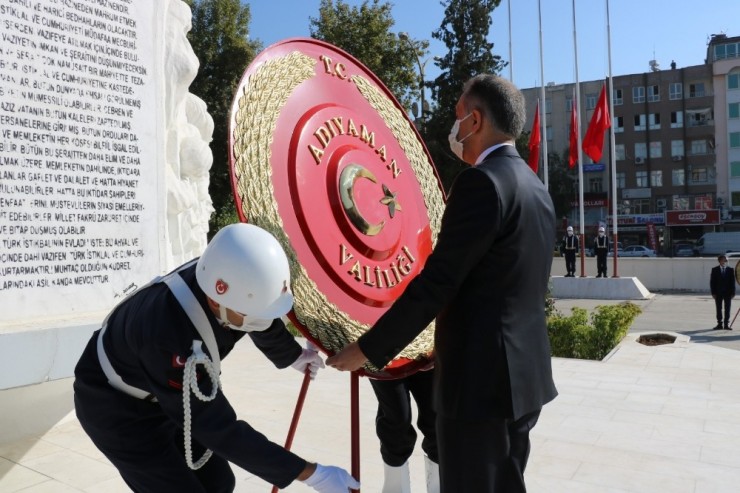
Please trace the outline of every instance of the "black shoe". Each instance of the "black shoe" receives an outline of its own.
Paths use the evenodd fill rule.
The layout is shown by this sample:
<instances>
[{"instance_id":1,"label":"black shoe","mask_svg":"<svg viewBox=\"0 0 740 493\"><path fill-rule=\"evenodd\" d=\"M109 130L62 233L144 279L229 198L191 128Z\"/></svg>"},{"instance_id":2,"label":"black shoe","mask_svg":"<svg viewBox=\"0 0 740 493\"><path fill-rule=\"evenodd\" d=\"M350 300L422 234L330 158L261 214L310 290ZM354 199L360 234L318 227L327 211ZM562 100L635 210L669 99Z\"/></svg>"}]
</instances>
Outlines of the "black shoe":
<instances>
[{"instance_id":1,"label":"black shoe","mask_svg":"<svg viewBox=\"0 0 740 493\"><path fill-rule=\"evenodd\" d=\"M722 330L723 327L721 323L718 323L717 326L716 326L711 330Z\"/></svg>"},{"instance_id":2,"label":"black shoe","mask_svg":"<svg viewBox=\"0 0 740 493\"><path fill-rule=\"evenodd\" d=\"M732 330L730 326L729 325L725 325L724 328L726 330Z\"/></svg>"}]
</instances>

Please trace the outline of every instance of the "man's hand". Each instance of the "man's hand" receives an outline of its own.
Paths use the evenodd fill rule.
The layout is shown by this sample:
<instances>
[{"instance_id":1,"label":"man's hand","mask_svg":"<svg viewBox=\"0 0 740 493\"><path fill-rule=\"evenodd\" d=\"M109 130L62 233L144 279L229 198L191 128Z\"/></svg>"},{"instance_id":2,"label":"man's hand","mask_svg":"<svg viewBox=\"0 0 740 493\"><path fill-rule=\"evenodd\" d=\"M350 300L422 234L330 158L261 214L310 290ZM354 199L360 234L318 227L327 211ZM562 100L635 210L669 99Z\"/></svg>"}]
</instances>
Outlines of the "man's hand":
<instances>
[{"instance_id":1,"label":"man's hand","mask_svg":"<svg viewBox=\"0 0 740 493\"><path fill-rule=\"evenodd\" d=\"M334 466L323 466L320 464L316 464L315 470L311 476L304 480L305 484L311 487L316 491L322 493L348 493L349 489L360 489L360 483L356 480L345 470Z\"/></svg>"},{"instance_id":2,"label":"man's hand","mask_svg":"<svg viewBox=\"0 0 740 493\"><path fill-rule=\"evenodd\" d=\"M309 342L307 344L307 348L303 349L301 353L294 363L290 366L303 374L308 367L310 373L310 379L314 380L317 374L318 370L325 367L325 365L323 361L316 351L314 346Z\"/></svg>"},{"instance_id":3,"label":"man's hand","mask_svg":"<svg viewBox=\"0 0 740 493\"><path fill-rule=\"evenodd\" d=\"M357 342L353 342L347 346L335 355L327 358L326 363L330 366L341 371L354 371L358 369L367 362L367 357L364 355Z\"/></svg>"}]
</instances>

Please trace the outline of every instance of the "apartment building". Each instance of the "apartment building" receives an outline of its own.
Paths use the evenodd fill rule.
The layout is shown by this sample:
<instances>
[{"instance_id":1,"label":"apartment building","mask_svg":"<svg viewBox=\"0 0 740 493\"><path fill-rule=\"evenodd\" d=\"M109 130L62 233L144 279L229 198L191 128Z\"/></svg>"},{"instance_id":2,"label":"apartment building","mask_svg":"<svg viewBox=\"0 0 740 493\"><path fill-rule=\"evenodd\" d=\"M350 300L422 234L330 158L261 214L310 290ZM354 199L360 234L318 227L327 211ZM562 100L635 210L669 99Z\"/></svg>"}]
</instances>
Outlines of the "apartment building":
<instances>
[{"instance_id":1,"label":"apartment building","mask_svg":"<svg viewBox=\"0 0 740 493\"><path fill-rule=\"evenodd\" d=\"M645 73L613 76L613 126L615 134L614 150L609 147L609 134L605 134L604 155L600 163L594 163L584 154L583 167L585 227L588 235L594 234L599 224L611 224L612 199L616 201L620 240L625 244L652 244L669 255L675 243L695 240L708 230L740 230L740 37L730 38L717 34L709 41L707 58L704 64L680 68L673 62L662 71L654 60L649 63L650 70ZM545 89L548 151L563 155L569 147L570 115L576 84L548 84ZM580 82L580 100L581 136L585 134L602 86L608 82L604 80ZM566 220L572 224L579 224L577 176L574 169L572 212ZM528 104L528 117L532 119L541 88L522 89ZM610 156L613 151L616 159L616 196L612 197Z\"/></svg>"}]
</instances>

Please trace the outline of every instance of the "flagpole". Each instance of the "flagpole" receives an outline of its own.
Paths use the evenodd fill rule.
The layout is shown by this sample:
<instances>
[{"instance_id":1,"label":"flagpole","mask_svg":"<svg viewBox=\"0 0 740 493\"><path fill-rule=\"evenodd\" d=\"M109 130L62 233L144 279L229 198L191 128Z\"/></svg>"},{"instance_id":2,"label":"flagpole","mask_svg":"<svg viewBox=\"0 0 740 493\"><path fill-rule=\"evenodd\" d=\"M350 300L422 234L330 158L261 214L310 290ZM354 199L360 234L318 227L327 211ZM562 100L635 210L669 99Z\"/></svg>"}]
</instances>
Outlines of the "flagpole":
<instances>
[{"instance_id":1,"label":"flagpole","mask_svg":"<svg viewBox=\"0 0 740 493\"><path fill-rule=\"evenodd\" d=\"M610 141L610 158L611 176L612 204L613 246L614 250L613 261L613 277L618 278L618 239L617 194L616 162L614 125L612 124L609 129ZM613 84L611 54L610 19L609 10L609 0L606 0L607 28L608 64L609 98L610 117L614 119L613 98Z\"/></svg>"},{"instance_id":2,"label":"flagpole","mask_svg":"<svg viewBox=\"0 0 740 493\"><path fill-rule=\"evenodd\" d=\"M547 106L546 102L545 93L544 70L543 57L542 26L541 5L541 1L538 0L539 32L540 66L541 78L540 99L545 107L545 111L541 111L541 133L542 151L543 165L544 185L549 192L548 150L547 146L546 123L546 110Z\"/></svg>"},{"instance_id":3,"label":"flagpole","mask_svg":"<svg viewBox=\"0 0 740 493\"><path fill-rule=\"evenodd\" d=\"M585 228L584 205L583 174L583 169L582 164L583 158L581 146L580 87L578 72L578 57L576 27L575 0L572 0L573 30L574 45L575 67L576 108L577 112L576 116L577 130L576 134L578 162L579 201L580 239L581 277L586 277L585 270Z\"/></svg>"},{"instance_id":4,"label":"flagpole","mask_svg":"<svg viewBox=\"0 0 740 493\"><path fill-rule=\"evenodd\" d=\"M508 14L509 48L509 62L510 82L514 83L513 82L513 63L512 40L512 33L511 10L511 0L508 0Z\"/></svg>"}]
</instances>

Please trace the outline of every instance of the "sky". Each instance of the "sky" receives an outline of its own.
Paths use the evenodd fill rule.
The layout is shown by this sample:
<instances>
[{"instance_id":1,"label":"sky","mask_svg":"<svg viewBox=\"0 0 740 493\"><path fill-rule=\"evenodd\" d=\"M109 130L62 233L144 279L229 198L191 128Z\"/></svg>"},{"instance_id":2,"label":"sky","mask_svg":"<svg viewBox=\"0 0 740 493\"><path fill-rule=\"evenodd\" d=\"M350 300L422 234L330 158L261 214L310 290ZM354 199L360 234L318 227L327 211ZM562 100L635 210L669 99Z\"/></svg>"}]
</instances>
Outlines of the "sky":
<instances>
[{"instance_id":1,"label":"sky","mask_svg":"<svg viewBox=\"0 0 740 493\"><path fill-rule=\"evenodd\" d=\"M711 34L724 33L729 37L740 36L740 0L609 0L612 71L613 76L646 72L650 70L649 61L655 59L662 70L669 69L672 60L680 68L704 63L707 43ZM500 6L494 10L488 40L494 43L493 51L507 61L513 60L511 68L507 67L500 74L508 78L513 74L513 82L520 88L536 87L542 83L540 74L538 0L501 0ZM567 83L576 81L573 15L573 0L541 0L544 82ZM241 0L251 6L250 37L261 41L265 47L289 37L309 37L309 17L318 17L319 0ZM575 0L578 81L603 79L609 72L608 54L606 0ZM444 9L439 0L391 0L395 31L409 33L412 38L430 40L430 56L443 55L448 51L443 43L432 38L432 32L439 27L444 16ZM425 77L430 80L440 73L431 60L426 66ZM363 0L344 0L350 5L359 6ZM511 4L511 45L509 31L509 4Z\"/></svg>"}]
</instances>

